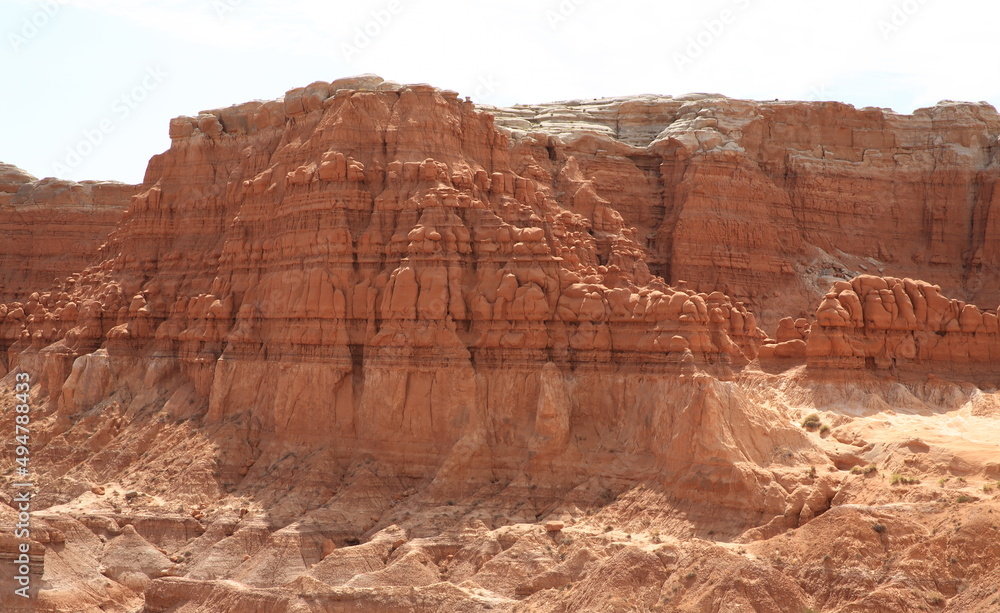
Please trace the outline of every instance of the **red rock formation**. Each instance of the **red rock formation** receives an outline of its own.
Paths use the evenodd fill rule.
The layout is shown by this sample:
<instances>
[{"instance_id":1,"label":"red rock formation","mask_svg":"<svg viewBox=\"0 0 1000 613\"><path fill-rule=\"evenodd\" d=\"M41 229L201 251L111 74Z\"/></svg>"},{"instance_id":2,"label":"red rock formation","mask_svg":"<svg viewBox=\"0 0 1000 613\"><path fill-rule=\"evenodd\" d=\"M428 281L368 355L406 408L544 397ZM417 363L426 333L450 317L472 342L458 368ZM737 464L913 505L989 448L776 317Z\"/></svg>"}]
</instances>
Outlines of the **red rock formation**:
<instances>
[{"instance_id":1,"label":"red rock formation","mask_svg":"<svg viewBox=\"0 0 1000 613\"><path fill-rule=\"evenodd\" d=\"M425 86L386 86L375 78L347 83L319 84L291 92L282 102L253 103L171 122L172 148L151 162L147 181L103 249L104 262L72 288L8 308L11 368L18 364L51 372L49 395L69 415L87 407L114 383L105 373L157 356L172 358L213 424L239 417L260 424L273 448L302 445L309 449L336 439L344 456L376 450L420 476L437 470L455 445L471 440L476 470L488 474L496 447L572 462L570 410L588 412L614 439L638 435L630 421L608 403L645 370L690 374L698 364L721 376L753 357L760 333L753 314L718 291L709 295L670 287L648 273L636 235L607 207L596 235L589 218L560 207L549 188L510 169L507 139L493 128L491 118L451 94ZM594 395L589 383L569 393L564 373L578 365L620 380L621 391ZM658 454L654 431L635 439L636 451ZM741 461L748 455L735 440L726 457ZM637 416L652 411L640 393L634 402ZM108 357L87 356L105 344ZM234 454L233 472L247 459ZM701 392L681 392L681 403ZM585 445L603 446L599 436Z\"/></svg>"},{"instance_id":2,"label":"red rock formation","mask_svg":"<svg viewBox=\"0 0 1000 613\"><path fill-rule=\"evenodd\" d=\"M809 359L810 369L874 364L870 395L889 398L878 367L909 359L955 376L969 362L994 362L996 315L943 297L928 283L868 276L836 283L809 324L810 296L864 265L901 275L930 270L965 297L997 292L989 219L997 114L983 105L941 105L910 117L834 104L755 103L708 96L622 99L481 111L451 92L364 76L292 90L282 100L249 103L170 121L171 149L154 157L127 211L100 247L93 265L0 306L8 369L31 373L38 437L32 460L44 485L36 497L45 583L38 600L51 610L295 610L307 605L375 610L701 610L723 605L775 611L881 602L888 596L854 577L760 564L742 545L770 556L785 532L807 526L834 505L861 499L849 470L869 462L897 468L896 458L839 415L833 434L804 432L792 405L823 407L823 383L760 371L776 358ZM948 461L973 476L994 469L974 458ZM935 407L938 391L914 389L908 402ZM913 216L922 196L946 213ZM980 392L955 384L948 398L967 399ZM758 328L758 318L778 324L772 341ZM898 219L899 234L877 231L886 218ZM14 423L6 403L0 425Z\"/></svg>"},{"instance_id":3,"label":"red rock formation","mask_svg":"<svg viewBox=\"0 0 1000 613\"><path fill-rule=\"evenodd\" d=\"M686 279L702 291L721 290L752 305L771 328L781 316L803 316L833 280L851 278L866 271L918 278L927 270L946 292L968 301L992 304L1000 301L996 208L998 168L995 149L1000 116L987 104L945 103L907 115L834 103L751 102L706 94L674 98L653 96L497 109L498 122L510 128L526 153L523 164L538 164L559 179L583 169L593 195L620 213L626 226L635 225L649 248L651 270L673 284ZM559 200L571 209L571 193Z\"/></svg>"},{"instance_id":4,"label":"red rock formation","mask_svg":"<svg viewBox=\"0 0 1000 613\"><path fill-rule=\"evenodd\" d=\"M942 296L940 287L921 281L864 275L849 282L837 282L830 290L817 310L816 319L808 335L807 351L811 363L820 368L839 367L869 367L940 372L955 370L967 377L976 376L997 382L995 364L1000 361L1000 333L996 310L983 311L974 305Z\"/></svg>"},{"instance_id":5,"label":"red rock formation","mask_svg":"<svg viewBox=\"0 0 1000 613\"><path fill-rule=\"evenodd\" d=\"M80 272L97 258L97 250L117 224L136 186L112 182L87 181L80 183L49 178L39 180L12 165L0 163L0 270L0 302L25 301L32 293L45 290L70 275Z\"/></svg>"}]
</instances>

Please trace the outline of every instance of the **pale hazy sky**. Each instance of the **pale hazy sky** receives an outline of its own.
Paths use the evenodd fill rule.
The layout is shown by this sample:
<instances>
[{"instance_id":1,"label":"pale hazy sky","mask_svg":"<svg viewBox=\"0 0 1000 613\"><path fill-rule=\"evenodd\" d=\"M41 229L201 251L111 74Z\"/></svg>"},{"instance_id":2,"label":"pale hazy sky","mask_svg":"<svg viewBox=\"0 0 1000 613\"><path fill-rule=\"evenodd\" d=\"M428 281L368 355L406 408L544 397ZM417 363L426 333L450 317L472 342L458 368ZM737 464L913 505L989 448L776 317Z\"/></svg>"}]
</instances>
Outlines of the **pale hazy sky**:
<instances>
[{"instance_id":1,"label":"pale hazy sky","mask_svg":"<svg viewBox=\"0 0 1000 613\"><path fill-rule=\"evenodd\" d=\"M705 1L645 0L353 0L0 0L0 101L0 161L16 164L37 176L141 181L149 156L167 149L169 118L255 99L273 99L294 87L369 71L402 83L427 83L455 90L482 103L502 105L645 93L714 92L740 98L834 100L907 112L943 99L1000 102L1000 54L996 48L1000 6L996 0L716 0Z\"/></svg>"}]
</instances>

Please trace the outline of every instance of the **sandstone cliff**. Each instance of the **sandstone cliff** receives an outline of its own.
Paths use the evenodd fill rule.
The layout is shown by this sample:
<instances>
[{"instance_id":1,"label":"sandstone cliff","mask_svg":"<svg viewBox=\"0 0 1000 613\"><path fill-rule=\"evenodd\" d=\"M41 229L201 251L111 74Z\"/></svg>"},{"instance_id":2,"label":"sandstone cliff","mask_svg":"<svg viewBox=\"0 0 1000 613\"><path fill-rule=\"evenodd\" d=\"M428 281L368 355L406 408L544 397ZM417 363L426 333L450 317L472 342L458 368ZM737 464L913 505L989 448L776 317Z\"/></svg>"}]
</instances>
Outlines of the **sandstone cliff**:
<instances>
[{"instance_id":1,"label":"sandstone cliff","mask_svg":"<svg viewBox=\"0 0 1000 613\"><path fill-rule=\"evenodd\" d=\"M31 461L38 472L37 602L50 611L540 610L737 610L908 610L917 598L979 603L998 567L984 557L999 544L994 534L973 554L958 540L938 543L933 555L963 560L941 577L927 572L917 540L937 518L984 521L943 506L914 520L869 506L899 499L930 504L936 493L863 484L876 468L905 471L908 452L923 471L970 479L999 478L988 440L970 449L947 440L894 442L840 411L838 400L849 397L869 414L902 404L919 419L960 411L989 431L998 420L988 372L998 358L996 312L965 301L997 301L997 235L990 224L999 118L989 105L944 104L907 116L831 103L758 103L705 95L611 99L483 111L452 92L364 76L292 90L279 100L244 104L172 120L170 149L152 159L142 186L64 184L7 171L0 189L48 212L49 225L17 227L56 241L71 228L87 237L76 270L54 268L56 283L16 275L0 312L4 371L30 373L37 428ZM856 527L861 565L834 547L822 563L802 559L838 525ZM876 576L882 548L891 549L897 575ZM89 226L66 222L78 208L99 206L108 218L87 211ZM134 190L127 210L106 229L116 201ZM55 261L38 256L22 263L31 275ZM925 378L898 379L900 363ZM866 523L890 524L888 538Z\"/></svg>"},{"instance_id":2,"label":"sandstone cliff","mask_svg":"<svg viewBox=\"0 0 1000 613\"><path fill-rule=\"evenodd\" d=\"M867 273L889 273L917 278L931 274L945 292L965 300L989 304L999 303L997 223L997 137L1000 119L990 105L946 102L905 116L877 108L858 109L839 103L752 102L699 93L677 98L650 96L495 109L498 124L509 128L528 151L522 163L556 168L560 177L579 166L596 196L620 213L626 226L635 226L650 252L649 268L672 284L684 279L702 291L721 290L748 303L772 326L781 315L803 316L833 281ZM561 203L572 210L575 201L562 198Z\"/></svg>"},{"instance_id":3,"label":"sandstone cliff","mask_svg":"<svg viewBox=\"0 0 1000 613\"><path fill-rule=\"evenodd\" d=\"M135 191L135 186L112 182L87 181L80 183L50 178L39 180L15 166L0 163L0 271L0 302L24 301L33 293L49 288L53 283L80 272L97 259L97 251L111 231L115 228Z\"/></svg>"}]
</instances>

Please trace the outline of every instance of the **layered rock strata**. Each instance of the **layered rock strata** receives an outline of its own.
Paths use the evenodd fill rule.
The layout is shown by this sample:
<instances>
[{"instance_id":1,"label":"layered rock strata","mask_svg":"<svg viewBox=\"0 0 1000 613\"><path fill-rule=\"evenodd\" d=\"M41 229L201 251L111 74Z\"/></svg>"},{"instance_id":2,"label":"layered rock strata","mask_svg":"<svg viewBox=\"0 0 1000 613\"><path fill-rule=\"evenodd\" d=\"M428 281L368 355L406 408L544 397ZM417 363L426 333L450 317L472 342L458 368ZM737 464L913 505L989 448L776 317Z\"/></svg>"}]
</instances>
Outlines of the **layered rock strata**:
<instances>
[{"instance_id":1,"label":"layered rock strata","mask_svg":"<svg viewBox=\"0 0 1000 613\"><path fill-rule=\"evenodd\" d=\"M806 350L811 362L821 368L835 366L920 369L933 372L954 371L968 376L995 374L995 365L1000 359L1000 333L996 310L982 310L975 305L943 296L940 286L917 280L864 275L847 282L836 282L817 309L815 322L808 333Z\"/></svg>"},{"instance_id":2,"label":"layered rock strata","mask_svg":"<svg viewBox=\"0 0 1000 613\"><path fill-rule=\"evenodd\" d=\"M291 91L282 101L248 104L171 121L172 148L151 161L146 183L101 251L102 264L45 292L2 307L9 365L39 373L49 400L62 416L75 416L114 394L130 370L163 383L161 403L180 393L212 424L251 422L257 434L224 459L223 473L238 481L262 454L280 456L290 447L310 451L335 443L337 461L372 452L417 479L460 463L481 479L493 474L499 457L512 467L532 459L577 480L588 478L577 462L580 452L608 453L629 441L634 453L688 465L688 454L740 462L762 456L766 444L692 436L674 448L664 447L672 416L647 420L661 411L650 401L667 393L685 405L719 393L709 382L677 385L661 379L705 370L723 378L753 357L762 334L747 308L720 292L706 294L671 286L649 273L635 233L612 208L600 204L598 221L559 206L552 184L511 168L511 141L467 101L427 86L397 86L366 78Z\"/></svg>"},{"instance_id":3,"label":"layered rock strata","mask_svg":"<svg viewBox=\"0 0 1000 613\"><path fill-rule=\"evenodd\" d=\"M627 226L634 226L649 252L649 268L670 283L686 280L702 291L721 290L752 305L770 329L781 316L805 317L832 281L869 273L892 273L901 277L932 277L949 294L969 302L1000 303L997 215L997 141L1000 119L991 105L947 102L906 115L836 103L756 102L730 99L716 95L698 94L679 97L645 96L492 109L499 125L508 128L525 153L523 163L549 167L545 157L566 161L558 178L581 172L589 186L577 204L575 185L563 183L565 207L588 214L596 200L619 212Z\"/></svg>"},{"instance_id":4,"label":"layered rock strata","mask_svg":"<svg viewBox=\"0 0 1000 613\"><path fill-rule=\"evenodd\" d=\"M0 302L25 301L32 294L50 287L68 276L79 273L96 259L98 249L118 223L137 187L115 182L84 181L80 183L50 178L39 180L14 166L0 163L0 271Z\"/></svg>"},{"instance_id":5,"label":"layered rock strata","mask_svg":"<svg viewBox=\"0 0 1000 613\"><path fill-rule=\"evenodd\" d=\"M741 545L770 556L778 535L815 524L815 518L858 496L849 471L884 452L845 427L833 442L799 428L768 369L772 358L808 359L809 370L872 365L866 384L880 394L883 371L908 360L950 375L996 360L996 315L958 299L988 300L998 292L992 210L998 116L989 105L944 104L907 116L831 103L760 103L703 95L573 102L484 112L452 92L365 76L294 89L279 100L243 104L170 121L171 148L154 158L113 232L90 234L99 248L78 270L5 299L0 307L3 371L30 373L38 434L32 457L39 481L36 553L42 551L40 600L51 610L304 610L306 599L330 610L626 610L669 606L671 597L698 611L723 603L765 610L894 602L910 605L847 575L804 570L816 583L759 563ZM10 172L18 197L54 184ZM923 590L933 586L908 566L898 573ZM611 601L606 589L631 585L628 602ZM948 543L940 548L964 563L975 557ZM129 193L131 186L92 186L91 193ZM934 393L917 390L914 402L936 407ZM971 475L989 463L951 462ZM895 277L856 276L870 267ZM695 570L714 578L702 591ZM949 398L976 396L960 386Z\"/></svg>"}]
</instances>

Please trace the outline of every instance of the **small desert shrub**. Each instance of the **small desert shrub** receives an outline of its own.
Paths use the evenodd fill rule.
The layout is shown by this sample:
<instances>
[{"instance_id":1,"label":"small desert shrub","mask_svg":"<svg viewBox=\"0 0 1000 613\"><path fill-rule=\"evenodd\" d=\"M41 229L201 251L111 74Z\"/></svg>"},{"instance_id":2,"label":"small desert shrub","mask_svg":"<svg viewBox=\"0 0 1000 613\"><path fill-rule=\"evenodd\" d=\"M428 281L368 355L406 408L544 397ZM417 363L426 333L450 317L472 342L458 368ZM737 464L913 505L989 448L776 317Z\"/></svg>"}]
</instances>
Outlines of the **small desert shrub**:
<instances>
[{"instance_id":1,"label":"small desert shrub","mask_svg":"<svg viewBox=\"0 0 1000 613\"><path fill-rule=\"evenodd\" d=\"M993 492L994 488L992 484L984 484L982 487L983 492L988 494Z\"/></svg>"},{"instance_id":2,"label":"small desert shrub","mask_svg":"<svg viewBox=\"0 0 1000 613\"><path fill-rule=\"evenodd\" d=\"M868 475L878 471L874 464L870 464L864 467L856 466L851 469L850 474L859 474Z\"/></svg>"},{"instance_id":3,"label":"small desert shrub","mask_svg":"<svg viewBox=\"0 0 1000 613\"><path fill-rule=\"evenodd\" d=\"M880 523L876 523L872 525L873 532L874 531L880 534L884 533L886 530L886 526Z\"/></svg>"},{"instance_id":4,"label":"small desert shrub","mask_svg":"<svg viewBox=\"0 0 1000 613\"><path fill-rule=\"evenodd\" d=\"M607 533L612 531L613 529L614 528L610 525L606 525L604 529L604 532Z\"/></svg>"},{"instance_id":5,"label":"small desert shrub","mask_svg":"<svg viewBox=\"0 0 1000 613\"><path fill-rule=\"evenodd\" d=\"M973 501L973 497L966 495L961 495L955 500L959 503L967 503Z\"/></svg>"},{"instance_id":6,"label":"small desert shrub","mask_svg":"<svg viewBox=\"0 0 1000 613\"><path fill-rule=\"evenodd\" d=\"M898 473L893 473L891 477L891 485L907 485L916 484L920 482L919 478L913 477L909 477L902 475Z\"/></svg>"},{"instance_id":7,"label":"small desert shrub","mask_svg":"<svg viewBox=\"0 0 1000 613\"><path fill-rule=\"evenodd\" d=\"M819 431L821 435L825 435L829 433L831 429L829 425L824 424L820 427Z\"/></svg>"},{"instance_id":8,"label":"small desert shrub","mask_svg":"<svg viewBox=\"0 0 1000 613\"><path fill-rule=\"evenodd\" d=\"M801 423L802 427L808 429L812 429L819 428L822 424L819 415L816 413L812 413L803 419Z\"/></svg>"}]
</instances>

